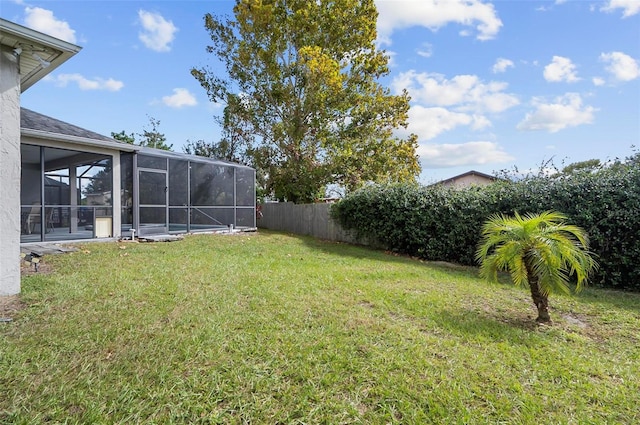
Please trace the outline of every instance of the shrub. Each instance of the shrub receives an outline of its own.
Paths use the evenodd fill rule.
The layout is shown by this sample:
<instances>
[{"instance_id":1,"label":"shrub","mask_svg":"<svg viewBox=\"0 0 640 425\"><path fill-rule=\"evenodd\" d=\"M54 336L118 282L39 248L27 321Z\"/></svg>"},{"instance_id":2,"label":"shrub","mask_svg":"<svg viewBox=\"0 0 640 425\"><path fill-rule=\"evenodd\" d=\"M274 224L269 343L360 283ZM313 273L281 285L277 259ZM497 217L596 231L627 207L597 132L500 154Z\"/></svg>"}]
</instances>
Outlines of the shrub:
<instances>
[{"instance_id":1,"label":"shrub","mask_svg":"<svg viewBox=\"0 0 640 425\"><path fill-rule=\"evenodd\" d=\"M386 249L430 260L450 261L468 265L475 264L474 256L482 225L489 216L496 214L535 214L550 210L559 211L566 215L570 222L586 230L589 236L591 249L601 266L591 281L602 286L640 291L640 169L636 160L626 163L617 163L594 172L583 172L552 177L531 176L516 182L501 181L484 187L457 189L434 186L427 187L407 184L372 185L355 192L333 206L332 215L345 229Z\"/></svg>"}]
</instances>

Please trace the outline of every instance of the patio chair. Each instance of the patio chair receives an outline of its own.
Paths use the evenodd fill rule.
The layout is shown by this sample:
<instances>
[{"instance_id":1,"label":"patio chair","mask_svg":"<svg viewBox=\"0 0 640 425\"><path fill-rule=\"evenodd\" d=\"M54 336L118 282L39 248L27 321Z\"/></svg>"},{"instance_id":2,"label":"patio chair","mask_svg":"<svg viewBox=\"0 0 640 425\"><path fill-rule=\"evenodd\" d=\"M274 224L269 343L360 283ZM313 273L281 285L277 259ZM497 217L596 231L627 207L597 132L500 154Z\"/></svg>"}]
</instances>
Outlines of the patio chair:
<instances>
[{"instance_id":1,"label":"patio chair","mask_svg":"<svg viewBox=\"0 0 640 425\"><path fill-rule=\"evenodd\" d=\"M26 234L31 234L35 230L35 226L41 222L41 209L40 205L34 204L28 214L25 220L24 229Z\"/></svg>"},{"instance_id":2,"label":"patio chair","mask_svg":"<svg viewBox=\"0 0 640 425\"><path fill-rule=\"evenodd\" d=\"M37 225L41 223L41 206L34 204L29 212L25 221L25 234L32 234L35 230ZM45 213L45 219L46 217L45 226L45 233L54 232L53 219L54 208L46 208Z\"/></svg>"},{"instance_id":3,"label":"patio chair","mask_svg":"<svg viewBox=\"0 0 640 425\"><path fill-rule=\"evenodd\" d=\"M54 232L54 221L53 223L54 208L47 208L46 211L46 230L45 228L46 233Z\"/></svg>"}]
</instances>

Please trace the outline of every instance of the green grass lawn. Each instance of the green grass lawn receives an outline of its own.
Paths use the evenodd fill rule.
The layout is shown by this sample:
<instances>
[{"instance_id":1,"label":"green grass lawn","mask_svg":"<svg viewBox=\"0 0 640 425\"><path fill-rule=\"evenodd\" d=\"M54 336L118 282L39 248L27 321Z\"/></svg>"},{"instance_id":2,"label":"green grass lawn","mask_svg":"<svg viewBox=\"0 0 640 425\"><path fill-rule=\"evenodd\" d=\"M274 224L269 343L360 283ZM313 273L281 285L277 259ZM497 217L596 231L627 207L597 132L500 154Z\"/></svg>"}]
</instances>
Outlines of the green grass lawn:
<instances>
[{"instance_id":1,"label":"green grass lawn","mask_svg":"<svg viewBox=\"0 0 640 425\"><path fill-rule=\"evenodd\" d=\"M177 243L98 243L83 245L77 253L45 257L50 272L23 277L22 309L13 315L13 322L0 324L0 423L122 423L378 424L397 423L640 424L640 295L588 289L576 297L551 296L553 326L535 326L536 312L526 291L505 283L488 283L477 279L477 269L421 262L368 249L267 232L254 234L190 236Z\"/></svg>"}]
</instances>

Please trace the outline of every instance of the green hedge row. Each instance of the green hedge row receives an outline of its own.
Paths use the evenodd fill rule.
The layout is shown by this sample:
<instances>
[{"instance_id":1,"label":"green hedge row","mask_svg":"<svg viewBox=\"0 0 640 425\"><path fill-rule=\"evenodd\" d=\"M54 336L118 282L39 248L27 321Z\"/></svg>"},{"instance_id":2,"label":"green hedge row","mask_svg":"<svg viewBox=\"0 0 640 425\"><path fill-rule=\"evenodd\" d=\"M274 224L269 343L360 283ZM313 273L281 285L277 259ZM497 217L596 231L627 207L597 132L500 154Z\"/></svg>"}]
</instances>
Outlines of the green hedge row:
<instances>
[{"instance_id":1,"label":"green hedge row","mask_svg":"<svg viewBox=\"0 0 640 425\"><path fill-rule=\"evenodd\" d=\"M640 291L640 167L636 164L618 164L593 172L587 172L551 177L529 177L518 182L503 181L486 186L463 189L449 189L441 186L395 185L373 185L354 192L333 206L332 215L343 227L359 237L375 242L383 248L429 260L449 261L469 265L475 264L474 256L482 225L489 216L496 213L511 214L516 211L522 214L554 210L566 214L572 224L578 225L587 231L590 238L590 247L601 267L591 279L592 284L608 287Z\"/></svg>"}]
</instances>

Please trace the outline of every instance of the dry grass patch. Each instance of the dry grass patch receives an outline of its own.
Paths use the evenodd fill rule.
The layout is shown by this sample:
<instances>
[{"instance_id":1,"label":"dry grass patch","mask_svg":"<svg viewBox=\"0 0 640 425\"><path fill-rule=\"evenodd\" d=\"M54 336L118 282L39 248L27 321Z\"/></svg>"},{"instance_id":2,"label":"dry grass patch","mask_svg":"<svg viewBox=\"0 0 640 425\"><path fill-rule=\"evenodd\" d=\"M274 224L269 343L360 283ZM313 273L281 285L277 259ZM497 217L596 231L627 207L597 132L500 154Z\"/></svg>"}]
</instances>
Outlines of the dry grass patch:
<instances>
[{"instance_id":1,"label":"dry grass patch","mask_svg":"<svg viewBox=\"0 0 640 425\"><path fill-rule=\"evenodd\" d=\"M25 304L21 301L19 296L15 295L13 296L0 296L0 320L3 319L6 321L12 320L19 311L25 308Z\"/></svg>"}]
</instances>

